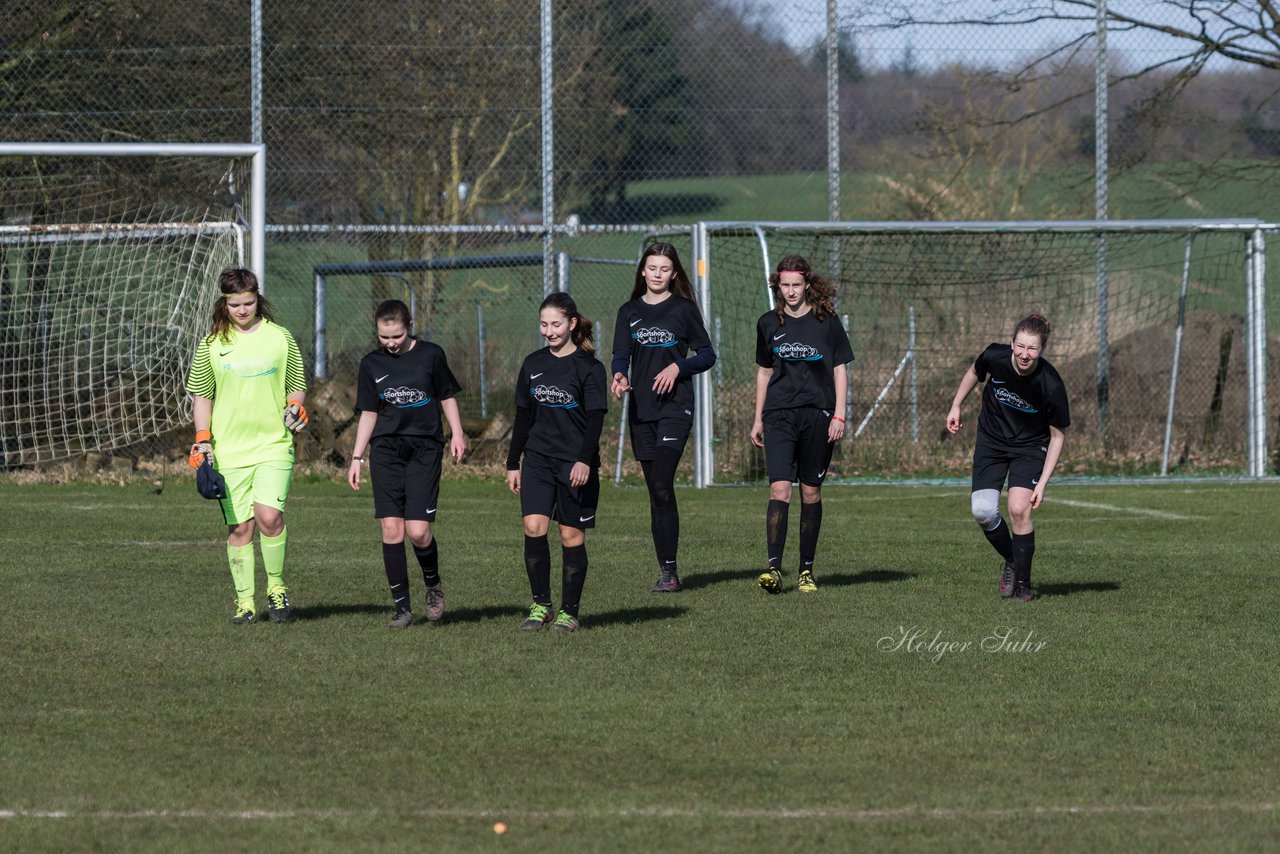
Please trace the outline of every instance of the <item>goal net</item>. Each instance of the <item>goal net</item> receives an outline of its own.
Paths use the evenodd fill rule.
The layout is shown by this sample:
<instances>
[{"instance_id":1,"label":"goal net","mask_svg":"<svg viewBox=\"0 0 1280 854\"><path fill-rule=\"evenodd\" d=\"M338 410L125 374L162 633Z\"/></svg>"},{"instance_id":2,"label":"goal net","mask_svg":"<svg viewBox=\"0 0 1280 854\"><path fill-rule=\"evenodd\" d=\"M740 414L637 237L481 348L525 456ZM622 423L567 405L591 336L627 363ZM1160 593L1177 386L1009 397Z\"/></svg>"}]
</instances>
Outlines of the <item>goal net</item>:
<instances>
[{"instance_id":1,"label":"goal net","mask_svg":"<svg viewBox=\"0 0 1280 854\"><path fill-rule=\"evenodd\" d=\"M112 453L133 459L160 452L164 434L190 422L184 375L199 337L207 332L220 269L244 260L243 230L236 220L237 189L244 185L248 161L232 158L4 157L0 151L0 437L3 468L10 469L82 455Z\"/></svg>"},{"instance_id":2,"label":"goal net","mask_svg":"<svg viewBox=\"0 0 1280 854\"><path fill-rule=\"evenodd\" d=\"M709 381L713 402L711 437L717 482L744 482L764 479L763 456L747 439L753 417L755 322L770 306L766 277L783 255L801 254L836 279L841 320L847 327L856 361L850 364L846 439L839 444L830 470L835 477L918 478L968 476L979 399L972 394L961 409L967 426L957 438L945 432L945 419L959 381L978 353L991 342L1008 343L1017 320L1032 313L1045 315L1054 329L1045 355L1067 382L1073 420L1060 472L1093 475L1246 472L1259 453L1250 391L1259 347L1251 343L1250 299L1251 241L1256 225L1185 223L1115 224L1103 243L1105 278L1098 277L1100 234L1083 224L861 224L799 225L738 223L706 226L707 283L712 327L721 356Z\"/></svg>"}]
</instances>

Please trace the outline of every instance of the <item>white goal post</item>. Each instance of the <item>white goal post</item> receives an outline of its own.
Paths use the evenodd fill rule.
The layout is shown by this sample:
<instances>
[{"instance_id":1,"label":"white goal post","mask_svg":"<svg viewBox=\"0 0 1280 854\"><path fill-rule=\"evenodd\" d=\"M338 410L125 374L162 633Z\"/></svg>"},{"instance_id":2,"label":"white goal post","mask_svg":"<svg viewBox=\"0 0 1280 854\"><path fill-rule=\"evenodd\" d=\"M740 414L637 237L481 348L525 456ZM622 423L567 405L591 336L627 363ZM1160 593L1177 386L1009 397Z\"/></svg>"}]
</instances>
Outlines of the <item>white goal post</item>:
<instances>
[{"instance_id":1,"label":"white goal post","mask_svg":"<svg viewBox=\"0 0 1280 854\"><path fill-rule=\"evenodd\" d=\"M24 467L83 455L123 453L135 459L167 453L161 437L189 422L190 407L183 380L197 342L208 330L220 270L245 262L244 219L252 221L252 266L262 270L265 227L265 149L262 145L0 143L0 469ZM246 183L251 189L247 201L238 194Z\"/></svg>"},{"instance_id":2,"label":"white goal post","mask_svg":"<svg viewBox=\"0 0 1280 854\"><path fill-rule=\"evenodd\" d=\"M249 267L258 275L261 286L265 291L266 177L266 144L213 143L32 143L0 142L0 158L11 156L112 157L218 157L249 158L251 164L249 209L250 253Z\"/></svg>"}]
</instances>

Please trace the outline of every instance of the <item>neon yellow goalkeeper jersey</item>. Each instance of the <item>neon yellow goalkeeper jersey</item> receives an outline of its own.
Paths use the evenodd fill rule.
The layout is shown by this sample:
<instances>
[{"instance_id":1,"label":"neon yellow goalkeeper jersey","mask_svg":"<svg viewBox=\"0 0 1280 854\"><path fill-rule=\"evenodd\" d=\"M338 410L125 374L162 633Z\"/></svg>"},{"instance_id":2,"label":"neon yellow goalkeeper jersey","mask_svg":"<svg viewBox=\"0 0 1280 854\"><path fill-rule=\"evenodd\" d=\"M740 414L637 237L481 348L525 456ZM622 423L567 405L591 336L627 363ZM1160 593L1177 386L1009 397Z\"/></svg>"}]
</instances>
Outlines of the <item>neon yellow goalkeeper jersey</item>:
<instances>
[{"instance_id":1,"label":"neon yellow goalkeeper jersey","mask_svg":"<svg viewBox=\"0 0 1280 854\"><path fill-rule=\"evenodd\" d=\"M255 465L262 462L293 459L292 435L283 424L283 411L287 394L307 389L300 352L291 334L283 327L263 319L255 331L246 335L232 327L226 341L208 335L198 345L187 383L189 394L214 400L211 427L215 460L217 468L234 468Z\"/></svg>"}]
</instances>

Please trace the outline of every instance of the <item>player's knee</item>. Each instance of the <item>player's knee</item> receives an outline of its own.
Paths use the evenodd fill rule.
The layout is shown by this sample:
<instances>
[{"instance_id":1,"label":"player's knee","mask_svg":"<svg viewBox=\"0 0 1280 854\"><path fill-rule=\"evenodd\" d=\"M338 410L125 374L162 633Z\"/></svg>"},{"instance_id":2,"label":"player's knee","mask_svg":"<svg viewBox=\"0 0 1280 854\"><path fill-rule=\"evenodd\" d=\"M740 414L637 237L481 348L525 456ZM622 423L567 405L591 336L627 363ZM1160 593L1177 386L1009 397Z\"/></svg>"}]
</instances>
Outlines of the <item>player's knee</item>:
<instances>
[{"instance_id":1,"label":"player's knee","mask_svg":"<svg viewBox=\"0 0 1280 854\"><path fill-rule=\"evenodd\" d=\"M790 502L792 491L792 483L785 481L777 481L770 484L770 499L779 501Z\"/></svg>"},{"instance_id":2,"label":"player's knee","mask_svg":"<svg viewBox=\"0 0 1280 854\"><path fill-rule=\"evenodd\" d=\"M989 531L997 527L1000 521L999 508L999 490L985 489L972 492L971 497L971 513L974 519L984 530Z\"/></svg>"}]
</instances>

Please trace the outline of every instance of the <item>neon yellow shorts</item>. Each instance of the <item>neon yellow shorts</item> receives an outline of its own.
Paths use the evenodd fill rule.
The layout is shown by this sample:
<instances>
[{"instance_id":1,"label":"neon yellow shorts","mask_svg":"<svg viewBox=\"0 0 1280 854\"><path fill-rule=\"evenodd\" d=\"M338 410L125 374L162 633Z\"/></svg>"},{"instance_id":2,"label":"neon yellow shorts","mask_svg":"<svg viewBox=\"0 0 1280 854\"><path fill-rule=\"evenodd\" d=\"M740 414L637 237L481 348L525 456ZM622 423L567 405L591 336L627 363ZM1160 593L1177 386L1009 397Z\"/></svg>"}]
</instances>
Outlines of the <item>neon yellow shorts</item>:
<instances>
[{"instance_id":1,"label":"neon yellow shorts","mask_svg":"<svg viewBox=\"0 0 1280 854\"><path fill-rule=\"evenodd\" d=\"M260 504L283 512L291 484L293 465L289 460L276 460L245 467L218 469L226 481L228 497L220 500L225 522L229 525L235 525L253 518L253 504Z\"/></svg>"}]
</instances>

